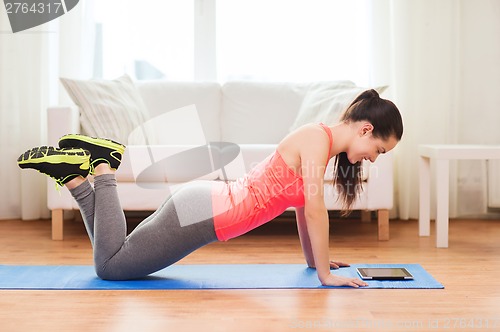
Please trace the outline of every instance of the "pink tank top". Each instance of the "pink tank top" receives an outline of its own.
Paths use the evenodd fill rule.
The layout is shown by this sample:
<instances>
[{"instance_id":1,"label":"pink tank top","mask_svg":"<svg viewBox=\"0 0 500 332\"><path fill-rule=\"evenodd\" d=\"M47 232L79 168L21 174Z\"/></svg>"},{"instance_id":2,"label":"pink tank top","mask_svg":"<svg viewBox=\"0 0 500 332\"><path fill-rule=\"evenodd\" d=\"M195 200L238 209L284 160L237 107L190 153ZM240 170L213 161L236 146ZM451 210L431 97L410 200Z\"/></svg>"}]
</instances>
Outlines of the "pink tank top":
<instances>
[{"instance_id":1,"label":"pink tank top","mask_svg":"<svg viewBox=\"0 0 500 332\"><path fill-rule=\"evenodd\" d=\"M275 151L274 153L261 162L246 175L236 181L228 183L224 182L215 182L212 188L212 203L215 231L219 241L225 241L243 234L273 219L281 214L289 207L304 207L303 178L293 171L285 162L279 152ZM331 132L326 125L320 124L327 133L329 137L331 148L332 140Z\"/></svg>"}]
</instances>

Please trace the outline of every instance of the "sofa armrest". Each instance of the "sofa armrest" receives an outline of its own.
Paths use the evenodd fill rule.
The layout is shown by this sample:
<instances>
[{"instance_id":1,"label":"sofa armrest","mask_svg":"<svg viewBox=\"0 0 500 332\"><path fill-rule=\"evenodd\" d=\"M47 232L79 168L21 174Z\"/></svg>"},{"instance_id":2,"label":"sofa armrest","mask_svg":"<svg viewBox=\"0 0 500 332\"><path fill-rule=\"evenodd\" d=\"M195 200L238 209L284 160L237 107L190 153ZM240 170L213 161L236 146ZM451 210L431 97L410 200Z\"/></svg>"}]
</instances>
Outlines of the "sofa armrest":
<instances>
[{"instance_id":1,"label":"sofa armrest","mask_svg":"<svg viewBox=\"0 0 500 332\"><path fill-rule=\"evenodd\" d=\"M80 133L80 122L79 111L76 106L57 106L53 107L49 107L47 111L47 126L48 144L51 145L56 146L60 138L61 137L69 133Z\"/></svg>"}]
</instances>

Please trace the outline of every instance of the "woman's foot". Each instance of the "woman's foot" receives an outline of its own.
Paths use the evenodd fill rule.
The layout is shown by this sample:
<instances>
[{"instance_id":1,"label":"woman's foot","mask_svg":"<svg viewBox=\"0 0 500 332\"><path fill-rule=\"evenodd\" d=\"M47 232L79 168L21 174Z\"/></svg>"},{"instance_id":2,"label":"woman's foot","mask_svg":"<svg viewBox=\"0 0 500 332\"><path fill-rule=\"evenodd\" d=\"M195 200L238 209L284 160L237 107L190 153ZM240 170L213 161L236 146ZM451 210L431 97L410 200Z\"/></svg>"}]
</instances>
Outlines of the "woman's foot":
<instances>
[{"instance_id":1,"label":"woman's foot","mask_svg":"<svg viewBox=\"0 0 500 332\"><path fill-rule=\"evenodd\" d=\"M100 138L96 138L88 136L76 134L69 134L60 138L59 145L62 148L81 148L90 151L90 174L96 174L95 168L102 163L106 163L112 171L117 170L121 162L122 156L126 147L119 143L111 140Z\"/></svg>"},{"instance_id":2,"label":"woman's foot","mask_svg":"<svg viewBox=\"0 0 500 332\"><path fill-rule=\"evenodd\" d=\"M78 177L82 177L82 180L88 176L90 169L90 152L80 148L61 149L53 147L42 146L33 148L27 151L20 156L17 161L20 168L25 169L34 169L54 179L58 185L62 186L72 180Z\"/></svg>"}]
</instances>

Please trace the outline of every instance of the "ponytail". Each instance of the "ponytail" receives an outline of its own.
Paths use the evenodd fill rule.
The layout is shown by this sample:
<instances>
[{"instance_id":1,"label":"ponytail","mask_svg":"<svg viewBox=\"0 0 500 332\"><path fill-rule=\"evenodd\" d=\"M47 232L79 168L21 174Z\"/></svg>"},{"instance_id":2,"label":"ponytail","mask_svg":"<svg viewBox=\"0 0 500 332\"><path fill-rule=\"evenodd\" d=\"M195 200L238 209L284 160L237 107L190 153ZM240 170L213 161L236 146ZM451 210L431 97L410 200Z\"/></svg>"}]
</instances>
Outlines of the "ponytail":
<instances>
[{"instance_id":1,"label":"ponytail","mask_svg":"<svg viewBox=\"0 0 500 332\"><path fill-rule=\"evenodd\" d=\"M362 171L361 162L356 162L355 164L351 164L347 157L347 153L343 152L336 156L335 165L334 184L342 200L342 215L346 216L350 213L350 209L354 201L359 195L359 194L362 189Z\"/></svg>"}]
</instances>

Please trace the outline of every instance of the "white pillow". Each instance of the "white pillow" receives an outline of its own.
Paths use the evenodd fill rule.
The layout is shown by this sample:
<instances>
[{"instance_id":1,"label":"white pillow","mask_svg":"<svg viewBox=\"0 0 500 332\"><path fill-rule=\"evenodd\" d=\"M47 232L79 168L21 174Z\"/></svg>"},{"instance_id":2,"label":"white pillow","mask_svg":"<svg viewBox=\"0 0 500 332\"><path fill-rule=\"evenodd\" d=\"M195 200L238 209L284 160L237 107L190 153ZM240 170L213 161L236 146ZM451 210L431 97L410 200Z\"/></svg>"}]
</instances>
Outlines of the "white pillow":
<instances>
[{"instance_id":1,"label":"white pillow","mask_svg":"<svg viewBox=\"0 0 500 332\"><path fill-rule=\"evenodd\" d=\"M338 82L324 82L311 85L306 94L293 124L289 129L292 131L306 124L313 123L318 123L322 122L328 125L334 124L338 122L343 112L356 97L368 88L360 87L349 81L340 81ZM383 86L374 88L378 93L382 93L388 86Z\"/></svg>"},{"instance_id":2,"label":"white pillow","mask_svg":"<svg viewBox=\"0 0 500 332\"><path fill-rule=\"evenodd\" d=\"M75 80L64 78L60 79L62 83L72 100L80 109L80 120L83 133L87 135L111 139L128 145L128 138L130 133L146 121L149 117L147 109L134 83L128 75L124 75L114 80Z\"/></svg>"}]
</instances>

